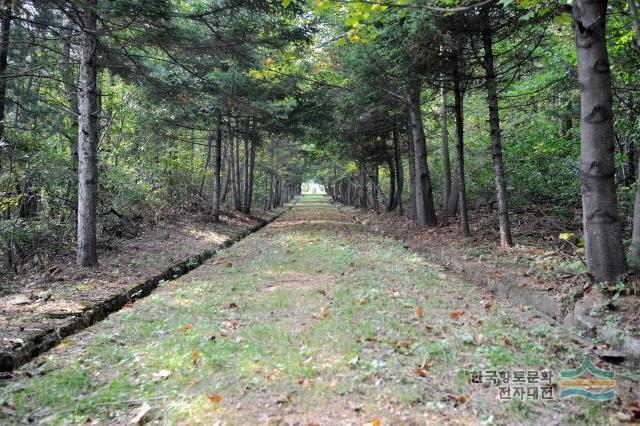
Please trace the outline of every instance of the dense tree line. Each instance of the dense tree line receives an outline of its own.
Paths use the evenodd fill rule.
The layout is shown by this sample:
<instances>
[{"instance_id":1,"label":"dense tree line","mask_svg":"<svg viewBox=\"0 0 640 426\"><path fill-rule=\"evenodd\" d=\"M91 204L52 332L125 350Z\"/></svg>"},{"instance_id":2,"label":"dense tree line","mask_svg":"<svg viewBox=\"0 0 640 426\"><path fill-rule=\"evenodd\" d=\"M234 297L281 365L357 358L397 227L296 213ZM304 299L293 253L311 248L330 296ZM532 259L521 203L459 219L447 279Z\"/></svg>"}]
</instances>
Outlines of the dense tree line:
<instances>
[{"instance_id":1,"label":"dense tree line","mask_svg":"<svg viewBox=\"0 0 640 426\"><path fill-rule=\"evenodd\" d=\"M128 232L145 212L185 208L204 210L214 222L220 219L221 204L248 214L256 202L266 210L282 204L298 192L303 155L294 141L295 126L284 128L294 104L290 99L296 84L291 78L269 83L251 76L250 72L261 67L267 57L286 51L292 54L308 45L312 31L309 21L301 18L301 8L264 1L236 0L193 2L110 0L42 1L4 1L2 5L2 29L0 43L0 201L3 271L16 271L25 265L46 264L45 257L77 245L77 265L96 265L98 234Z\"/></svg>"},{"instance_id":2,"label":"dense tree line","mask_svg":"<svg viewBox=\"0 0 640 426\"><path fill-rule=\"evenodd\" d=\"M534 205L554 215L571 215L576 205L582 206L584 249L589 271L596 280L617 281L640 254L640 199L637 195L638 67L640 49L636 0L559 3L542 0L459 2L384 2L211 0L196 2L129 0L28 1L3 0L0 39L0 200L4 269L13 271L76 244L78 266L96 264L98 237L102 232L123 232L145 212L195 208L216 222L225 208L249 214L255 205L268 209L282 204L299 192L302 180L318 178L335 200L362 208L408 214L422 227L435 227L443 216L457 217L462 237L471 235L469 210L483 203L496 213L496 237L503 247L514 245L512 211Z\"/></svg>"},{"instance_id":3,"label":"dense tree line","mask_svg":"<svg viewBox=\"0 0 640 426\"><path fill-rule=\"evenodd\" d=\"M324 142L342 161L341 169L326 170L324 176L331 195L345 204L378 208L376 198L381 193L379 177L382 170L389 192L394 196L402 184L397 180L403 167L408 171L409 209L416 223L427 228L437 225L439 206L443 215L457 215L462 237L470 236L468 206L486 203L497 213L497 228L501 246L513 246L511 208L538 205L569 215L572 204L582 203L584 251L589 272L598 281L618 281L628 270L628 260L637 259L640 230L636 226L627 252L622 237L632 235L633 195L636 184L637 76L631 76L639 58L636 4L630 2L574 2L573 6L540 1L514 3L487 1L467 4L359 3L346 9L338 2L324 1L319 11L340 21L350 43L338 43L334 50L336 79L345 87L337 99L332 93L326 99L340 125L324 131L336 142ZM397 209L402 203L389 202L387 210Z\"/></svg>"}]
</instances>

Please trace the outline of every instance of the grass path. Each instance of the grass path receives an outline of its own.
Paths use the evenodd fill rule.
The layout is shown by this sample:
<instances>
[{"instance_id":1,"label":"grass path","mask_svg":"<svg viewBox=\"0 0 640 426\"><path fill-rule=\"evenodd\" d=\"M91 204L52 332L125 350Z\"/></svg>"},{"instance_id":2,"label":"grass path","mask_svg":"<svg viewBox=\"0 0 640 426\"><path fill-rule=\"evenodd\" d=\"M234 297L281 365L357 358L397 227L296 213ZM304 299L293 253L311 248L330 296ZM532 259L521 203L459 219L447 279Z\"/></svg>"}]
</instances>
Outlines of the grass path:
<instances>
[{"instance_id":1,"label":"grass path","mask_svg":"<svg viewBox=\"0 0 640 426\"><path fill-rule=\"evenodd\" d=\"M609 418L608 404L568 400L540 401L499 400L497 387L471 383L469 371L493 369L554 370L580 364L581 350L566 341L547 323L522 307L511 307L431 265L396 241L371 235L348 214L330 205L323 196L303 196L293 209L271 225L222 252L211 261L176 281L164 284L154 294L113 315L105 321L63 342L60 346L19 370L19 376L0 389L0 424L28 421L47 424L127 424L144 414L143 420L158 424L296 424L305 425L372 424L523 424L606 423Z\"/></svg>"}]
</instances>

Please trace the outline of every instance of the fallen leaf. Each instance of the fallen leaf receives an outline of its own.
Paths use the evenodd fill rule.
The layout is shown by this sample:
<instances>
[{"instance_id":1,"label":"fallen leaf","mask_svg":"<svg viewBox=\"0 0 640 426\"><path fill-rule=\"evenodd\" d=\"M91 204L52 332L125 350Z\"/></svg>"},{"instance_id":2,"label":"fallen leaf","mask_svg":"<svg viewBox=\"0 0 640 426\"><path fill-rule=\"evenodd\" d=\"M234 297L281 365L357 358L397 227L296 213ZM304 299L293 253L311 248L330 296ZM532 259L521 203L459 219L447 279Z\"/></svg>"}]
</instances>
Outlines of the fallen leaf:
<instances>
[{"instance_id":1,"label":"fallen leaf","mask_svg":"<svg viewBox=\"0 0 640 426\"><path fill-rule=\"evenodd\" d=\"M425 329L427 332L431 332L433 330L433 326L426 324L425 325Z\"/></svg>"},{"instance_id":2,"label":"fallen leaf","mask_svg":"<svg viewBox=\"0 0 640 426\"><path fill-rule=\"evenodd\" d=\"M451 319L456 320L457 320L461 317L460 316L464 315L464 310L452 310L449 315Z\"/></svg>"},{"instance_id":3,"label":"fallen leaf","mask_svg":"<svg viewBox=\"0 0 640 426\"><path fill-rule=\"evenodd\" d=\"M238 307L238 305L234 302L233 302L229 304L229 309L234 309Z\"/></svg>"},{"instance_id":4,"label":"fallen leaf","mask_svg":"<svg viewBox=\"0 0 640 426\"><path fill-rule=\"evenodd\" d=\"M493 303L489 301L488 301L484 303L484 309L486 310L490 310L493 305Z\"/></svg>"},{"instance_id":5,"label":"fallen leaf","mask_svg":"<svg viewBox=\"0 0 640 426\"><path fill-rule=\"evenodd\" d=\"M451 397L458 403L465 403L468 401L468 397L467 396L463 394L458 394L460 395L452 395Z\"/></svg>"},{"instance_id":6,"label":"fallen leaf","mask_svg":"<svg viewBox=\"0 0 640 426\"><path fill-rule=\"evenodd\" d=\"M375 418L368 422L363 425L364 426L381 426L381 422L380 419L376 418Z\"/></svg>"},{"instance_id":7,"label":"fallen leaf","mask_svg":"<svg viewBox=\"0 0 640 426\"><path fill-rule=\"evenodd\" d=\"M397 349L402 348L409 349L415 342L415 338L411 336L412 337L406 338L408 339L403 339L396 341L395 340L394 347Z\"/></svg>"},{"instance_id":8,"label":"fallen leaf","mask_svg":"<svg viewBox=\"0 0 640 426\"><path fill-rule=\"evenodd\" d=\"M422 306L420 306L416 308L416 316L418 319L422 319L424 316L424 310Z\"/></svg>"},{"instance_id":9,"label":"fallen leaf","mask_svg":"<svg viewBox=\"0 0 640 426\"><path fill-rule=\"evenodd\" d=\"M228 260L225 264L225 267L230 268L233 266L233 263L229 261Z\"/></svg>"},{"instance_id":10,"label":"fallen leaf","mask_svg":"<svg viewBox=\"0 0 640 426\"><path fill-rule=\"evenodd\" d=\"M194 365L196 365L199 363L201 356L200 358L200 353L195 349L193 349L191 353Z\"/></svg>"},{"instance_id":11,"label":"fallen leaf","mask_svg":"<svg viewBox=\"0 0 640 426\"><path fill-rule=\"evenodd\" d=\"M129 424L134 425L142 424L143 422L144 417L148 414L151 409L150 405L145 402L141 405L141 406L137 408L132 412L132 416L130 417Z\"/></svg>"},{"instance_id":12,"label":"fallen leaf","mask_svg":"<svg viewBox=\"0 0 640 426\"><path fill-rule=\"evenodd\" d=\"M180 329L181 332L185 332L189 331L192 327L192 325L190 324L185 324L181 326Z\"/></svg>"},{"instance_id":13,"label":"fallen leaf","mask_svg":"<svg viewBox=\"0 0 640 426\"><path fill-rule=\"evenodd\" d=\"M206 397L207 399L213 403L219 404L222 400L222 396L218 394L208 394Z\"/></svg>"},{"instance_id":14,"label":"fallen leaf","mask_svg":"<svg viewBox=\"0 0 640 426\"><path fill-rule=\"evenodd\" d=\"M416 368L414 371L415 374L420 377L426 377L427 375L427 370L426 370L423 368Z\"/></svg>"}]
</instances>

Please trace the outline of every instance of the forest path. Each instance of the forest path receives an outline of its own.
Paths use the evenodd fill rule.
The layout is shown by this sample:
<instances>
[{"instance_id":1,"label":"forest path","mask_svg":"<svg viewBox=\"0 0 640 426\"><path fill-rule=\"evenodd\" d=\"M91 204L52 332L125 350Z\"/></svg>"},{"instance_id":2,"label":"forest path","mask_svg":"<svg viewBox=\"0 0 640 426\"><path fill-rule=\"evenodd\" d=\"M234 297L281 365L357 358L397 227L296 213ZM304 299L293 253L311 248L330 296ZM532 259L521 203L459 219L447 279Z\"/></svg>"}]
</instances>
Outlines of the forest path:
<instances>
[{"instance_id":1,"label":"forest path","mask_svg":"<svg viewBox=\"0 0 640 426\"><path fill-rule=\"evenodd\" d=\"M605 403L564 400L550 400L500 400L498 387L471 383L468 370L557 370L578 364L583 357L579 348L567 342L549 325L530 311L494 301L492 296L441 271L396 241L369 233L364 226L354 223L350 214L331 205L325 196L305 196L277 221L222 252L211 261L179 279L162 285L155 293L65 341L61 345L17 371L19 376L0 388L0 424L29 420L50 424L117 424L153 422L160 424L298 424L302 425L375 424L557 424L567 422L602 424L608 415Z\"/></svg>"}]
</instances>

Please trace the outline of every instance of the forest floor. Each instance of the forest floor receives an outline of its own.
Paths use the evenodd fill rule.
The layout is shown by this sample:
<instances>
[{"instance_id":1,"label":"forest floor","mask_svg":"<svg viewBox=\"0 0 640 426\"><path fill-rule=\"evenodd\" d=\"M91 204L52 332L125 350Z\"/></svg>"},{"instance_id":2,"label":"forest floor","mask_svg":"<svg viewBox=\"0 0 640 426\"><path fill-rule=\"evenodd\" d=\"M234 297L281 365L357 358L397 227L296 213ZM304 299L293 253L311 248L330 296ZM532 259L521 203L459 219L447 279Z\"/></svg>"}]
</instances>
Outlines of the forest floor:
<instances>
[{"instance_id":1,"label":"forest floor","mask_svg":"<svg viewBox=\"0 0 640 426\"><path fill-rule=\"evenodd\" d=\"M605 336L586 330L576 330L588 337L595 337L595 344L601 352L613 352L610 348L619 346L619 342L626 338L636 342L640 341L640 278L637 272L629 274L624 283L615 283L602 288L594 284L586 272L584 256L578 246L577 235L581 226L581 212L577 211L574 220L567 211L561 216L555 215L548 209L543 208L524 210L512 214L514 247L506 248L499 247L497 214L486 209L476 209L470 212L471 238L460 237L458 220L454 217L439 216L439 226L429 229L419 228L409 217L391 213L377 214L369 210L364 211L339 205L343 211L375 233L402 241L434 262L465 274L504 283L504 293L509 293L512 302L535 306L540 311L566 325L577 302L581 300L595 305L592 321L597 322L601 327L609 329ZM633 349L637 359L640 348Z\"/></svg>"},{"instance_id":2,"label":"forest floor","mask_svg":"<svg viewBox=\"0 0 640 426\"><path fill-rule=\"evenodd\" d=\"M268 212L256 210L251 216L238 213L232 215L222 215L220 224L208 222L205 216L183 213L179 216L169 216L141 228L134 238L102 237L99 244L99 265L93 268L77 269L72 256L63 254L47 260L47 264L27 270L14 277L4 277L0 287L0 371L10 369L13 365L22 363L67 335L86 326L156 286L159 279L170 279L192 269L212 251L239 238L259 226L274 219L282 210Z\"/></svg>"},{"instance_id":3,"label":"forest floor","mask_svg":"<svg viewBox=\"0 0 640 426\"><path fill-rule=\"evenodd\" d=\"M0 386L0 423L85 424L284 424L297 425L476 424L615 424L632 421L638 407L628 392L635 387L633 373L592 359L597 366L616 371L616 399L605 402L559 397L559 370L578 367L588 352L536 311L497 299L434 264L396 239L382 236L353 220L352 214L335 208L322 196L304 196L292 209L272 224L218 254L202 266L176 280L164 283L152 294L74 336L20 369ZM497 371L510 372L512 381L502 386L511 392L528 391L529 397L508 399L488 376ZM552 372L549 387L542 372ZM549 400L541 398L543 391L554 396ZM527 375L527 383L520 383L520 373ZM473 373L485 373L474 381Z\"/></svg>"}]
</instances>

